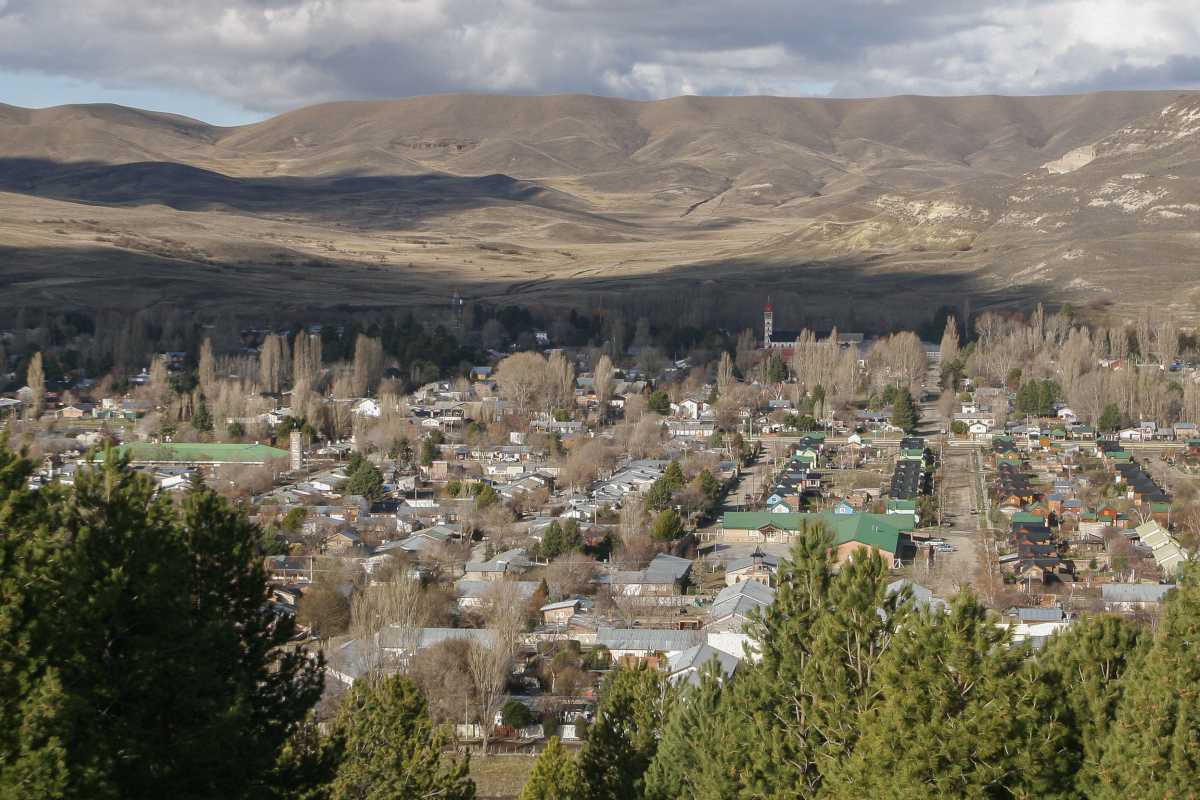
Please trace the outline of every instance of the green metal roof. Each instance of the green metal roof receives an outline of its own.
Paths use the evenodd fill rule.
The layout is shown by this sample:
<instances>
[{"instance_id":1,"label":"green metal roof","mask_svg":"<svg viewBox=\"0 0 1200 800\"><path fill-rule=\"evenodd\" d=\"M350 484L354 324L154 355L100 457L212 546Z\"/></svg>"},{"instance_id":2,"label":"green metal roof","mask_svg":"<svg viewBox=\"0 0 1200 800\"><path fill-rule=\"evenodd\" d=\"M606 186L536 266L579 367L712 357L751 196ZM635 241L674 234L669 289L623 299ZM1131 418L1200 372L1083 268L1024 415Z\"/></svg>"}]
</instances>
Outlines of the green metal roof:
<instances>
[{"instance_id":1,"label":"green metal roof","mask_svg":"<svg viewBox=\"0 0 1200 800\"><path fill-rule=\"evenodd\" d=\"M789 531L797 531L820 524L833 533L835 546L854 541L892 553L897 553L899 534L914 529L913 520L907 515L892 515L867 513L837 514L830 512L796 513L746 512L727 512L722 520L723 528L737 530L755 530L770 525Z\"/></svg>"},{"instance_id":2,"label":"green metal roof","mask_svg":"<svg viewBox=\"0 0 1200 800\"><path fill-rule=\"evenodd\" d=\"M118 446L117 455L128 456L131 462L174 463L186 464L199 463L224 463L247 464L263 463L270 460L288 458L289 453L284 450L260 444L220 443L131 443Z\"/></svg>"},{"instance_id":3,"label":"green metal roof","mask_svg":"<svg viewBox=\"0 0 1200 800\"><path fill-rule=\"evenodd\" d=\"M1044 518L1038 515L1026 512L1019 512L1012 515L1011 522L1021 524L1044 524Z\"/></svg>"}]
</instances>

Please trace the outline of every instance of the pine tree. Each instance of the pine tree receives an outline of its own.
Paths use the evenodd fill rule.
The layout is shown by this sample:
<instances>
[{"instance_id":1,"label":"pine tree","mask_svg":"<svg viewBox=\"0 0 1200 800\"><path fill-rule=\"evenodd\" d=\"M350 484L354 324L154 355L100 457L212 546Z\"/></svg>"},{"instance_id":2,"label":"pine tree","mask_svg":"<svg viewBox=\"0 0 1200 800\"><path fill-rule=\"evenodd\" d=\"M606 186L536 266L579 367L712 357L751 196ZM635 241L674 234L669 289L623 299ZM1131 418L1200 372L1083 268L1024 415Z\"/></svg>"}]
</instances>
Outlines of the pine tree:
<instances>
[{"instance_id":1,"label":"pine tree","mask_svg":"<svg viewBox=\"0 0 1200 800\"><path fill-rule=\"evenodd\" d=\"M701 776L710 760L705 753L706 746L718 740L721 732L720 708L725 678L718 663L712 661L702 667L698 684L686 688L675 700L668 711L662 737L653 760L646 774L644 797L648 800L680 800L697 797L697 787L705 782Z\"/></svg>"},{"instance_id":2,"label":"pine tree","mask_svg":"<svg viewBox=\"0 0 1200 800\"><path fill-rule=\"evenodd\" d=\"M204 395L197 392L197 398L191 421L191 425L196 431L203 432L211 432L213 429L213 422L211 414L207 406Z\"/></svg>"},{"instance_id":3,"label":"pine tree","mask_svg":"<svg viewBox=\"0 0 1200 800\"><path fill-rule=\"evenodd\" d=\"M197 484L178 508L144 476L132 472L110 454L102 467L80 470L73 488L53 486L32 492L10 480L30 469L6 453L0 456L0 637L6 644L0 679L0 796L86 798L167 796L178 797L240 797L256 793L271 773L283 745L321 693L321 665L301 652L284 653L293 626L265 609L266 584L257 553L258 531L217 495Z\"/></svg>"},{"instance_id":4,"label":"pine tree","mask_svg":"<svg viewBox=\"0 0 1200 800\"><path fill-rule=\"evenodd\" d=\"M1136 623L1113 615L1100 615L1079 620L1050 639L1037 661L1041 681L1060 703L1058 714L1067 726L1071 739L1065 751L1071 760L1067 770L1074 775L1075 797L1087 797L1099 779L1097 774L1103 745L1116 713L1124 686L1121 679L1143 654L1139 647L1144 629Z\"/></svg>"},{"instance_id":5,"label":"pine tree","mask_svg":"<svg viewBox=\"0 0 1200 800\"><path fill-rule=\"evenodd\" d=\"M1121 423L1121 413L1119 407L1114 403L1110 403L1105 406L1097 424L1100 431L1110 433L1119 430Z\"/></svg>"},{"instance_id":6,"label":"pine tree","mask_svg":"<svg viewBox=\"0 0 1200 800\"><path fill-rule=\"evenodd\" d=\"M595 723L590 726L587 740L580 754L578 763L584 790L583 800L625 800L642 796L645 774L655 755L671 690L663 673L642 666L636 669L619 669L611 673L603 685L602 697Z\"/></svg>"},{"instance_id":7,"label":"pine tree","mask_svg":"<svg viewBox=\"0 0 1200 800\"><path fill-rule=\"evenodd\" d=\"M551 737L542 753L538 757L518 800L580 800L583 796L583 789L581 785L579 771L574 759L563 748L558 737Z\"/></svg>"},{"instance_id":8,"label":"pine tree","mask_svg":"<svg viewBox=\"0 0 1200 800\"><path fill-rule=\"evenodd\" d=\"M339 758L330 793L331 800L391 800L395 798L437 797L443 800L474 800L475 788L468 775L469 762L445 756L442 751L448 740L434 726L429 717L426 701L412 680L404 676L396 675L374 681L362 680L356 681L339 712L331 738Z\"/></svg>"},{"instance_id":9,"label":"pine tree","mask_svg":"<svg viewBox=\"0 0 1200 800\"><path fill-rule=\"evenodd\" d=\"M379 470L372 464L364 458L355 453L358 457L357 462L352 458L349 466L350 472L348 479L342 489L345 494L352 495L359 495L371 502L376 502L382 498L385 493L383 477Z\"/></svg>"},{"instance_id":10,"label":"pine tree","mask_svg":"<svg viewBox=\"0 0 1200 800\"><path fill-rule=\"evenodd\" d=\"M1064 748L1063 726L1046 715L1034 673L1023 668L1025 652L1005 646L1005 633L990 620L987 610L968 594L957 596L948 613L928 608L898 627L891 647L879 661L871 689L879 695L878 701L864 712L857 724L861 734L849 756L833 765L827 777L830 798L874 798L985 797L1006 796L1040 798L1067 796L1062 781L1070 781L1047 765Z\"/></svg>"},{"instance_id":11,"label":"pine tree","mask_svg":"<svg viewBox=\"0 0 1200 800\"><path fill-rule=\"evenodd\" d=\"M831 552L832 538L823 528L804 532L781 568L775 601L748 630L761 648L760 662L739 673L729 697L731 713L746 732L730 751L721 777L736 776L741 796L814 796L822 790L826 773L845 757L856 742L859 716L879 698L870 685L879 659L888 651L894 630L908 612L907 594L886 595L887 568L877 554L853 559L835 573Z\"/></svg>"},{"instance_id":12,"label":"pine tree","mask_svg":"<svg viewBox=\"0 0 1200 800\"><path fill-rule=\"evenodd\" d=\"M1144 658L1125 674L1123 691L1114 722L1104 743L1099 772L1100 782L1092 796L1100 800L1119 798L1155 799L1196 797L1200 783L1200 700L1197 690L1200 685L1200 589L1194 575L1184 575L1165 607L1152 643Z\"/></svg>"},{"instance_id":13,"label":"pine tree","mask_svg":"<svg viewBox=\"0 0 1200 800\"><path fill-rule=\"evenodd\" d=\"M562 528L558 521L554 520L548 527L543 536L542 543L542 553L547 560L553 559L562 554L565 550L564 540Z\"/></svg>"},{"instance_id":14,"label":"pine tree","mask_svg":"<svg viewBox=\"0 0 1200 800\"><path fill-rule=\"evenodd\" d=\"M906 388L896 389L893 407L892 424L905 431L911 431L916 428L920 420L919 410L915 404L910 391Z\"/></svg>"},{"instance_id":15,"label":"pine tree","mask_svg":"<svg viewBox=\"0 0 1200 800\"><path fill-rule=\"evenodd\" d=\"M655 519L651 533L656 540L666 542L674 541L683 535L684 529L682 521L677 511L673 508L668 508L659 513Z\"/></svg>"}]
</instances>

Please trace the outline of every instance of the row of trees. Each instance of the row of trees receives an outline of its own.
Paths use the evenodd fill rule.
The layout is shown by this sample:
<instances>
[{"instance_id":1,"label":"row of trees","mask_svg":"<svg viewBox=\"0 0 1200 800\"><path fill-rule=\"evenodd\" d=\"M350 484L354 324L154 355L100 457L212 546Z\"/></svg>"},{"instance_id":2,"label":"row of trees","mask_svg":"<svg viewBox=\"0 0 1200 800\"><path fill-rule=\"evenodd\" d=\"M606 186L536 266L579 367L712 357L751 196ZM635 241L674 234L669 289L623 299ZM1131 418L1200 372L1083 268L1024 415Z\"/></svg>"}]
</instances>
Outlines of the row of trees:
<instances>
[{"instance_id":1,"label":"row of trees","mask_svg":"<svg viewBox=\"0 0 1200 800\"><path fill-rule=\"evenodd\" d=\"M877 557L856 559L834 572L827 535L815 530L804 537L782 568L776 601L752 627L761 659L743 664L730 681L711 663L694 686L680 690L651 669L617 671L606 683L598 716L577 759L553 745L541 756L522 797L526 800L796 798L930 797L1105 798L1193 796L1200 776L1200 701L1193 688L1199 678L1200 586L1189 577L1173 595L1155 633L1114 615L1081 619L1038 652L1013 644L975 597L962 593L947 608L916 608L907 592L887 594L888 570Z\"/></svg>"}]
</instances>

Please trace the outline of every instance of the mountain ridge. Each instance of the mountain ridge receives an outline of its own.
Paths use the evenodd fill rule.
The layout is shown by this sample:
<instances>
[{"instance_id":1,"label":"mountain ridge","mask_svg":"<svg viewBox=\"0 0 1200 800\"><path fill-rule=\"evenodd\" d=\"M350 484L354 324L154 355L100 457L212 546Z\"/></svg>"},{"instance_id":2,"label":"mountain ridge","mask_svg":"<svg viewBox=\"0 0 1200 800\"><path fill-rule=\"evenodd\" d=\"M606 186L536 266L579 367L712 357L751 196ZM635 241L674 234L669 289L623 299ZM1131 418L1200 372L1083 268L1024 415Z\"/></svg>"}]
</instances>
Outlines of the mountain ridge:
<instances>
[{"instance_id":1,"label":"mountain ridge","mask_svg":"<svg viewBox=\"0 0 1200 800\"><path fill-rule=\"evenodd\" d=\"M905 274L968 276L981 302L1069 302L1127 306L1129 288L1168 299L1188 314L1198 295L1194 228L1200 200L1200 94L1162 91L1019 97L988 95L953 98L906 95L869 99L690 97L637 101L581 95L524 96L457 95L319 104L239 127L219 127L177 115L102 104L31 109L0 105L0 210L9 215L0 232L22 277L18 292L26 302L77 302L70 280L29 281L30 267L51 254L122 281L122 252L158 257L172 251L220 284L222 264L287 273L288 265L318 261L337 271L370 270L382 296L401 306L460 285L485 302L563 302L673 282L669 274L691 265L729 292L761 293L764 284L798 296L833 291L849 260L886 277L887 291L903 290ZM320 306L329 291L296 283L294 304ZM953 301L923 285L916 308ZM427 285L413 293L410 278L419 273Z\"/></svg>"}]
</instances>

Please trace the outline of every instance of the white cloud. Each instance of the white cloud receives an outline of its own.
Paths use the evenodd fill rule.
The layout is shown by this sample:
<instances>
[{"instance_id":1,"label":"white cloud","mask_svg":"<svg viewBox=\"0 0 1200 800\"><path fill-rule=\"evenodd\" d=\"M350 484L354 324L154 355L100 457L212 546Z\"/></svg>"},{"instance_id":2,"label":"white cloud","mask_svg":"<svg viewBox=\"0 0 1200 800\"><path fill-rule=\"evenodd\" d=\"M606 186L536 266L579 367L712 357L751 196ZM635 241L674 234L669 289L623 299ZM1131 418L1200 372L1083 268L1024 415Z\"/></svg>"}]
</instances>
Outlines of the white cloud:
<instances>
[{"instance_id":1,"label":"white cloud","mask_svg":"<svg viewBox=\"0 0 1200 800\"><path fill-rule=\"evenodd\" d=\"M199 92L259 111L276 111L329 99L382 97L473 90L528 93L578 91L650 98L685 93L803 93L827 90L841 96L892 94L1042 93L1105 88L1186 87L1200 83L1200 37L1195 16L1176 2L1105 0L1002 0L985 5L951 0L740 0L663 0L649 3L624 0L164 0L149 4L119 0L0 0L0 71L33 70L123 87L140 84Z\"/></svg>"}]
</instances>

